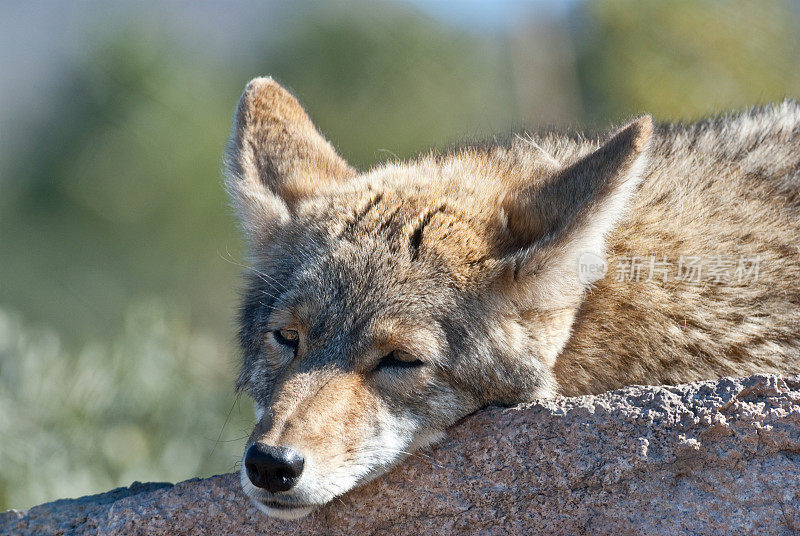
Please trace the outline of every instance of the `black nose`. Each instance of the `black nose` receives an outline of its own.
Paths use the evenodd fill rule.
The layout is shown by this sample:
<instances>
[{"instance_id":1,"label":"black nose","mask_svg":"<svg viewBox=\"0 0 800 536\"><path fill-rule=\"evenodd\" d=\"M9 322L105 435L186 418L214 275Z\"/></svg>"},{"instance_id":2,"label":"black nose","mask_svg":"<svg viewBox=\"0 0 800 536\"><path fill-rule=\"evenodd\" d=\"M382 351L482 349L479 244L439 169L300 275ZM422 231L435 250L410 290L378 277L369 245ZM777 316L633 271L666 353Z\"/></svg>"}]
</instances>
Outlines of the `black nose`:
<instances>
[{"instance_id":1,"label":"black nose","mask_svg":"<svg viewBox=\"0 0 800 536\"><path fill-rule=\"evenodd\" d=\"M273 493L287 491L293 487L299 479L304 467L304 460L300 453L293 449L285 447L275 447L256 442L248 448L245 457L245 467L247 475L252 484L260 488L265 489Z\"/></svg>"}]
</instances>

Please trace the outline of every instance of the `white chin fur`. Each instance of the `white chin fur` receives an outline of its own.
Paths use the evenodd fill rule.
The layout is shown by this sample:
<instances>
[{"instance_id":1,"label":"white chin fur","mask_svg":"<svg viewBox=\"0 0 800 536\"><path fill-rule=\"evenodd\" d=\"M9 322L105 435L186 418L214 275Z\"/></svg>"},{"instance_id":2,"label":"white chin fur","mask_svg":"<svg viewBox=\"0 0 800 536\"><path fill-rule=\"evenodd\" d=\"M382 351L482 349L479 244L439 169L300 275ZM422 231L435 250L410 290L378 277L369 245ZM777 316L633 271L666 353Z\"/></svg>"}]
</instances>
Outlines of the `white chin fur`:
<instances>
[{"instance_id":1,"label":"white chin fur","mask_svg":"<svg viewBox=\"0 0 800 536\"><path fill-rule=\"evenodd\" d=\"M261 504L256 501L251 499L255 506L262 512L268 516L284 520L298 520L310 514L315 509L312 507L308 507L288 509L275 509Z\"/></svg>"}]
</instances>

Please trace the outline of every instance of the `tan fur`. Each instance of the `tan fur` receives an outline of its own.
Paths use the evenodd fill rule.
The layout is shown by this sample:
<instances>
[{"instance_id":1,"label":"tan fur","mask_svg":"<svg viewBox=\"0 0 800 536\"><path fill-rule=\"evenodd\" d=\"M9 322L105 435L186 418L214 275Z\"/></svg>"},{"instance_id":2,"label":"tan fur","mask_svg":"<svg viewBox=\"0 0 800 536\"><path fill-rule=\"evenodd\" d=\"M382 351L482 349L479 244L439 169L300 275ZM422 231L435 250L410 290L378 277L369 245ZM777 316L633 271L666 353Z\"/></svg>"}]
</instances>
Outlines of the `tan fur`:
<instances>
[{"instance_id":1,"label":"tan fur","mask_svg":"<svg viewBox=\"0 0 800 536\"><path fill-rule=\"evenodd\" d=\"M250 441L298 448L308 460L303 478L292 492L269 495L242 481L251 497L271 514L318 505L375 476L470 412L491 403L514 403L544 396L595 393L634 383L675 383L762 371L796 374L800 349L800 107L792 102L690 125L656 125L646 115L611 133L595 137L553 133L517 135L509 144L474 145L426 155L407 163L392 162L360 174L347 165L315 129L295 98L270 79L257 79L249 84L240 102L227 159L228 185L249 238L253 269L243 303L241 338L244 360L239 383L264 411ZM740 280L706 278L697 281L645 276L632 280L617 277L627 258L657 259L674 268L687 258L758 259L758 277ZM579 265L585 257L607 263L607 271L587 279ZM282 328L299 332L297 350L290 350L274 336ZM408 361L398 366L394 354Z\"/></svg>"},{"instance_id":2,"label":"tan fur","mask_svg":"<svg viewBox=\"0 0 800 536\"><path fill-rule=\"evenodd\" d=\"M286 383L272 406L272 419L268 419L269 427L262 421L260 426L255 429L251 437L251 442L260 441L270 444L290 446L306 452L313 452L319 464L341 463L342 458L347 461L347 454L353 451L363 438L358 432L367 428L379 404L374 395L364 385L361 376L354 374L346 374L325 378L319 383L312 373L297 374L291 381ZM310 396L312 388L320 383L325 385Z\"/></svg>"}]
</instances>

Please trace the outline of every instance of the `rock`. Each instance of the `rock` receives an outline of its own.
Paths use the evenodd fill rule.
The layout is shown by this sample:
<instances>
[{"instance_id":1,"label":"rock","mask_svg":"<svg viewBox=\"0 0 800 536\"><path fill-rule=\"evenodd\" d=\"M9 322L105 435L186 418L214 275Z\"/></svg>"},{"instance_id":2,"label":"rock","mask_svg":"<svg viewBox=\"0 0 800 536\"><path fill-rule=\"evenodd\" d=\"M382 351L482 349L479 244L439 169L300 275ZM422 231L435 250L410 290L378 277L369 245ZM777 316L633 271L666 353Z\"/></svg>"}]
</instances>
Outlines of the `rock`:
<instances>
[{"instance_id":1,"label":"rock","mask_svg":"<svg viewBox=\"0 0 800 536\"><path fill-rule=\"evenodd\" d=\"M416 535L466 533L495 534L669 534L800 534L800 377L783 378L772 375L757 375L743 379L726 379L669 387L630 387L603 395L549 399L512 408L489 408L456 425L442 444L412 457L390 473L328 505L304 520L291 522L270 519L257 512L242 495L236 473L175 484L138 484L93 496L44 504L24 512L10 511L0 515L0 534L57 535L87 534L164 535L193 534Z\"/></svg>"}]
</instances>

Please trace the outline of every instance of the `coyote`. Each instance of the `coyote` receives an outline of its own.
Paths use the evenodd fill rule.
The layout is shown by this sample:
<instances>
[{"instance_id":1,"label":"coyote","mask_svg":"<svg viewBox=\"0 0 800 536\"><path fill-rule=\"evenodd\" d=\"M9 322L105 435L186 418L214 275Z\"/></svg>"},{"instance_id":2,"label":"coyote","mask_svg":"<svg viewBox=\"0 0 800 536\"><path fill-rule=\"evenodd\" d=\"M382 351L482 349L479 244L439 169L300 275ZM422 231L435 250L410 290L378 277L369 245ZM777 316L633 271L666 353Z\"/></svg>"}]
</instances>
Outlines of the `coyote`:
<instances>
[{"instance_id":1,"label":"coyote","mask_svg":"<svg viewBox=\"0 0 800 536\"><path fill-rule=\"evenodd\" d=\"M756 372L798 373L800 363L800 105L793 101L689 124L657 124L647 115L600 137L550 132L513 136L508 143L474 144L428 154L407 162L390 162L363 173L349 166L316 129L296 99L269 77L252 80L241 96L226 157L226 182L248 240L250 264L240 317L243 363L236 387L254 398L257 419L243 458L240 482L258 509L275 517L298 518L389 469L411 452L440 438L447 427L486 404L513 404L541 397L597 393L631 384L669 384Z\"/></svg>"}]
</instances>

